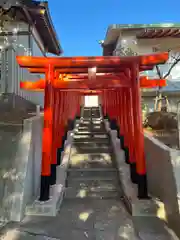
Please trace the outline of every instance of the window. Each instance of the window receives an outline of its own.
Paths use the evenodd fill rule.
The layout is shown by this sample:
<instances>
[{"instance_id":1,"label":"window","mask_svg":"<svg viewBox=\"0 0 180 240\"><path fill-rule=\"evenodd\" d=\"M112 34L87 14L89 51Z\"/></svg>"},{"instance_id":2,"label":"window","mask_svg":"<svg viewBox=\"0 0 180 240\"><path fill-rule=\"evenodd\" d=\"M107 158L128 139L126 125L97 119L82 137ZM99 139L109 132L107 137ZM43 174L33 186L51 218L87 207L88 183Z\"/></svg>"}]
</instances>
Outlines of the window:
<instances>
[{"instance_id":1,"label":"window","mask_svg":"<svg viewBox=\"0 0 180 240\"><path fill-rule=\"evenodd\" d=\"M152 47L152 51L154 52L158 52L159 50L159 48L157 47Z\"/></svg>"}]
</instances>

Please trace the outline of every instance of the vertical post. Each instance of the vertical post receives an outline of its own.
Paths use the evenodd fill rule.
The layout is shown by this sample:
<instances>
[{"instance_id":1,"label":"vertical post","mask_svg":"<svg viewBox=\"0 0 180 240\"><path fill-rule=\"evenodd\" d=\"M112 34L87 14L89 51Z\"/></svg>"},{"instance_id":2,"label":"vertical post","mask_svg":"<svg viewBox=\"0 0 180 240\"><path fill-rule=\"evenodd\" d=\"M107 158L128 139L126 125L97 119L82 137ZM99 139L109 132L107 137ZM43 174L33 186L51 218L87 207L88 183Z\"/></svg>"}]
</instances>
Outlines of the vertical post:
<instances>
[{"instance_id":1,"label":"vertical post","mask_svg":"<svg viewBox=\"0 0 180 240\"><path fill-rule=\"evenodd\" d=\"M100 111L100 118L102 121L103 117L103 111L104 113L103 108L103 101L102 94L99 94L98 98L99 97L100 100L101 98L100 103L98 107Z\"/></svg>"},{"instance_id":2,"label":"vertical post","mask_svg":"<svg viewBox=\"0 0 180 240\"><path fill-rule=\"evenodd\" d=\"M69 129L71 124L70 123L72 118L71 118L73 113L73 109L71 108L71 104L74 105L74 103L72 99L72 92L70 96L69 92L67 92L67 96L66 107L67 116L66 117L66 133Z\"/></svg>"},{"instance_id":3,"label":"vertical post","mask_svg":"<svg viewBox=\"0 0 180 240\"><path fill-rule=\"evenodd\" d=\"M104 117L107 117L107 107L106 94L106 90L104 90L103 93L103 97L104 111L103 115L104 113Z\"/></svg>"},{"instance_id":4,"label":"vertical post","mask_svg":"<svg viewBox=\"0 0 180 240\"><path fill-rule=\"evenodd\" d=\"M134 130L134 136L136 140L136 141L133 142L136 144L135 147L136 167L138 179L138 196L140 199L144 199L148 198L147 184L146 167L145 159L144 144L144 136L142 122L141 101L140 89L139 74L139 69L138 64L134 63L132 67L132 77L131 81L132 81L133 101L133 110Z\"/></svg>"},{"instance_id":5,"label":"vertical post","mask_svg":"<svg viewBox=\"0 0 180 240\"><path fill-rule=\"evenodd\" d=\"M69 100L70 116L70 123L69 130L71 130L72 131L74 127L74 122L76 117L77 118L79 119L80 115L80 101L79 96L75 91L74 93L75 97L75 101L73 101L73 97L71 92L69 95L70 101ZM74 104L74 108L72 104L72 102Z\"/></svg>"},{"instance_id":6,"label":"vertical post","mask_svg":"<svg viewBox=\"0 0 180 240\"><path fill-rule=\"evenodd\" d=\"M120 133L120 116L119 101L119 96L118 92L120 92L116 90L114 94L115 96L116 110L116 118L118 130L118 137Z\"/></svg>"},{"instance_id":7,"label":"vertical post","mask_svg":"<svg viewBox=\"0 0 180 240\"><path fill-rule=\"evenodd\" d=\"M114 120L115 116L115 112L114 101L114 94L112 93L114 93L112 89L111 91L111 120Z\"/></svg>"},{"instance_id":8,"label":"vertical post","mask_svg":"<svg viewBox=\"0 0 180 240\"><path fill-rule=\"evenodd\" d=\"M178 127L178 141L179 139L178 143L179 149L180 147L180 102L178 102L177 107L177 113Z\"/></svg>"},{"instance_id":9,"label":"vertical post","mask_svg":"<svg viewBox=\"0 0 180 240\"><path fill-rule=\"evenodd\" d=\"M105 93L106 107L106 114L108 118L109 121L109 108L108 95L108 90L106 90Z\"/></svg>"},{"instance_id":10,"label":"vertical post","mask_svg":"<svg viewBox=\"0 0 180 240\"><path fill-rule=\"evenodd\" d=\"M9 65L7 66L6 66L8 73L9 74L5 75L7 81L6 84L7 84L6 87L6 93L13 93L15 89L14 90L15 86L14 87L15 83L15 77L16 77L14 73L15 59L15 52L12 46L6 49L7 53L6 51L7 57L5 64Z\"/></svg>"},{"instance_id":11,"label":"vertical post","mask_svg":"<svg viewBox=\"0 0 180 240\"><path fill-rule=\"evenodd\" d=\"M106 108L108 120L110 118L109 105L109 100L108 100L110 96L109 95L109 90L106 90Z\"/></svg>"},{"instance_id":12,"label":"vertical post","mask_svg":"<svg viewBox=\"0 0 180 240\"><path fill-rule=\"evenodd\" d=\"M120 114L121 122L121 126L120 130L121 130L120 134L119 138L120 136L121 146L123 150L125 146L124 138L125 134L124 118L124 113L125 115L124 110L124 101L123 92L123 88L122 90L121 88L119 97L120 103L121 116Z\"/></svg>"},{"instance_id":13,"label":"vertical post","mask_svg":"<svg viewBox=\"0 0 180 240\"><path fill-rule=\"evenodd\" d=\"M57 160L57 165L60 165L61 161L61 154L63 150L62 141L63 134L62 123L63 106L63 99L64 101L62 91L59 90L58 95L59 95L58 102L58 114L59 112L58 117L58 145Z\"/></svg>"},{"instance_id":14,"label":"vertical post","mask_svg":"<svg viewBox=\"0 0 180 240\"><path fill-rule=\"evenodd\" d=\"M50 183L51 167L52 147L52 143L53 117L53 91L52 82L54 78L54 69L52 65L49 65L48 70L46 74L46 82L45 86L44 103L44 126L43 130L42 151L42 159L41 178L40 197L39 201L47 201L49 198Z\"/></svg>"},{"instance_id":15,"label":"vertical post","mask_svg":"<svg viewBox=\"0 0 180 240\"><path fill-rule=\"evenodd\" d=\"M129 131L128 127L129 129L128 122L128 117L127 100L127 89L125 88L122 89L123 106L123 120L124 136L124 145L125 159L126 163L129 164Z\"/></svg>"},{"instance_id":16,"label":"vertical post","mask_svg":"<svg viewBox=\"0 0 180 240\"><path fill-rule=\"evenodd\" d=\"M78 107L77 112L77 118L79 119L80 118L81 110L81 95L78 93L77 92L78 104L77 109Z\"/></svg>"},{"instance_id":17,"label":"vertical post","mask_svg":"<svg viewBox=\"0 0 180 240\"><path fill-rule=\"evenodd\" d=\"M80 115L80 119L83 115L84 108L85 102L85 95L81 97L81 101L83 98L83 105L81 102Z\"/></svg>"},{"instance_id":18,"label":"vertical post","mask_svg":"<svg viewBox=\"0 0 180 240\"><path fill-rule=\"evenodd\" d=\"M36 115L39 116L40 116L40 105L36 105Z\"/></svg>"},{"instance_id":19,"label":"vertical post","mask_svg":"<svg viewBox=\"0 0 180 240\"><path fill-rule=\"evenodd\" d=\"M119 88L116 92L117 106L117 112L118 116L117 121L118 121L119 131L118 135L120 135L121 121L121 116L120 101L120 93Z\"/></svg>"},{"instance_id":20,"label":"vertical post","mask_svg":"<svg viewBox=\"0 0 180 240\"><path fill-rule=\"evenodd\" d=\"M106 95L106 108L108 120L110 118L109 113L109 103L108 99L109 95L109 90L106 90L105 95L106 93L105 97Z\"/></svg>"},{"instance_id":21,"label":"vertical post","mask_svg":"<svg viewBox=\"0 0 180 240\"><path fill-rule=\"evenodd\" d=\"M130 172L131 180L133 183L137 183L137 178L136 165L134 153L134 145L135 141L134 134L134 127L133 118L132 107L133 103L132 94L132 89L130 88L128 89L127 90L127 103L128 121L128 125L129 143L129 154Z\"/></svg>"},{"instance_id":22,"label":"vertical post","mask_svg":"<svg viewBox=\"0 0 180 240\"><path fill-rule=\"evenodd\" d=\"M105 116L104 115L104 100L103 95L104 97L103 91L99 94L99 98L101 103L100 105L101 109L101 117Z\"/></svg>"},{"instance_id":23,"label":"vertical post","mask_svg":"<svg viewBox=\"0 0 180 240\"><path fill-rule=\"evenodd\" d=\"M63 110L62 121L63 119L62 124L63 136L62 141L62 145L64 149L64 145L66 138L66 131L67 123L66 125L67 117L67 92L63 92L63 100L64 98L63 105Z\"/></svg>"},{"instance_id":24,"label":"vertical post","mask_svg":"<svg viewBox=\"0 0 180 240\"><path fill-rule=\"evenodd\" d=\"M114 118L113 122L114 121L113 125L114 123L114 128L118 131L118 135L119 133L118 118L118 108L117 103L116 92L117 94L116 90L114 90L112 91L113 95L113 115L114 113L113 120Z\"/></svg>"},{"instance_id":25,"label":"vertical post","mask_svg":"<svg viewBox=\"0 0 180 240\"><path fill-rule=\"evenodd\" d=\"M52 185L56 184L56 174L57 158L57 116L58 112L57 99L57 89L54 89L53 87L53 131L52 133L53 137L52 144L52 148L51 152L52 150L51 167L51 173L50 184Z\"/></svg>"},{"instance_id":26,"label":"vertical post","mask_svg":"<svg viewBox=\"0 0 180 240\"><path fill-rule=\"evenodd\" d=\"M108 90L107 95L108 110L108 115L109 113L110 120L112 120L112 91L110 90Z\"/></svg>"},{"instance_id":27,"label":"vertical post","mask_svg":"<svg viewBox=\"0 0 180 240\"><path fill-rule=\"evenodd\" d=\"M124 90L121 89L119 93L119 97L120 109L120 113L121 125L121 129L120 127L121 132L120 132L122 136L124 134L124 130L123 117L124 112L123 111L123 104L122 97L123 99L122 92Z\"/></svg>"}]
</instances>

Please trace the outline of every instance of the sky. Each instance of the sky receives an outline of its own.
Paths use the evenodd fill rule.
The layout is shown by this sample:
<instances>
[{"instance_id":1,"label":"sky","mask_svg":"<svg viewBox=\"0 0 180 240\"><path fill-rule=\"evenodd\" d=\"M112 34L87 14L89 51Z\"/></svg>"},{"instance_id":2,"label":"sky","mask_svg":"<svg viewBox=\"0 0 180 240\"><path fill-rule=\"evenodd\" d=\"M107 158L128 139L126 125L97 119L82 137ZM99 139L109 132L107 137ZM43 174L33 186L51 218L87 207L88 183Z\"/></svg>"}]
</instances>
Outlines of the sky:
<instances>
[{"instance_id":1,"label":"sky","mask_svg":"<svg viewBox=\"0 0 180 240\"><path fill-rule=\"evenodd\" d=\"M89 1L85 0L48 0L51 16L62 47L64 52L63 56L93 56L102 55L102 50L98 40L104 40L108 26L112 24L127 24L160 23L169 22L180 23L180 0L135 0L93 0Z\"/></svg>"}]
</instances>

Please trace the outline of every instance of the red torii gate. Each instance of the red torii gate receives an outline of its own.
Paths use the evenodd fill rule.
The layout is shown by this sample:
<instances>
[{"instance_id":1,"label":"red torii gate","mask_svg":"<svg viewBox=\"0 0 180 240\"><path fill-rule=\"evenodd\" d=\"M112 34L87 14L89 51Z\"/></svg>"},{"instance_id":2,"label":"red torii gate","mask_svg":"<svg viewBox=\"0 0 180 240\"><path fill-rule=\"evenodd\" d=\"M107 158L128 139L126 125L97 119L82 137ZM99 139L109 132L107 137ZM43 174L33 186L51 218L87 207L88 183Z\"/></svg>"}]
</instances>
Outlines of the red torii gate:
<instances>
[{"instance_id":1,"label":"red torii gate","mask_svg":"<svg viewBox=\"0 0 180 240\"><path fill-rule=\"evenodd\" d=\"M59 82L59 84L55 84L55 87L58 88L64 88L71 89L79 91L82 89L81 93L85 93L86 91L90 93L88 86L87 81L73 81L71 82L70 80L68 81ZM140 87L143 88L148 88L165 87L166 85L166 80L164 79L149 79L149 78L145 76L141 76L140 79ZM20 88L24 89L25 90L40 91L44 91L45 87L46 81L45 79L39 79L35 82L29 81L21 81L20 84ZM104 89L106 88L109 89L113 88L117 88L120 86L118 85L117 84L117 80L113 79L115 80L112 80L111 85L105 82L101 83L98 84L100 85L96 88ZM128 83L127 83L122 86L128 86ZM96 93L97 93L97 91L93 91ZM106 78L102 79L105 80L105 79ZM99 93L101 92L100 90Z\"/></svg>"},{"instance_id":2,"label":"red torii gate","mask_svg":"<svg viewBox=\"0 0 180 240\"><path fill-rule=\"evenodd\" d=\"M71 119L80 114L81 95L96 90L100 97L104 115L108 115L110 119L115 119L120 128L120 132L124 137L124 144L129 150L129 158L128 162L130 166L132 181L138 183L138 194L139 198L147 198L147 186L144 147L144 141L141 112L140 87L165 86L165 80L161 80L158 85L157 80L151 81L144 77L139 82L139 71L152 70L154 65L165 63L168 59L168 53L163 53L144 56L120 57L87 57L61 58L18 56L17 60L20 66L26 68L32 73L44 73L46 78L34 83L21 83L21 87L23 87L27 90L45 90L44 101L44 121L42 155L42 162L41 183L40 200L44 201L49 199L49 190L50 184L55 184L55 179L56 165L59 164L56 157L57 149L61 147L67 119Z\"/></svg>"}]
</instances>

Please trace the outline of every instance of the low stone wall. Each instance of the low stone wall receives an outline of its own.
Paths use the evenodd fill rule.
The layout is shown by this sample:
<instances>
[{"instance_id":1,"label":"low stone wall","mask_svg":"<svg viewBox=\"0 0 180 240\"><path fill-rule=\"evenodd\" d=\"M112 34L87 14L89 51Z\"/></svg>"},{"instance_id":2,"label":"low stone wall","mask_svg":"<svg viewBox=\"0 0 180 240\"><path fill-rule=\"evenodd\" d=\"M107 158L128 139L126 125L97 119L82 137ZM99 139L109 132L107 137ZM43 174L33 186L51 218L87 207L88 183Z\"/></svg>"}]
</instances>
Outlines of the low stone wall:
<instances>
[{"instance_id":1,"label":"low stone wall","mask_svg":"<svg viewBox=\"0 0 180 240\"><path fill-rule=\"evenodd\" d=\"M1 172L0 177L0 193L1 197L0 204L0 211L1 221L20 221L24 216L26 206L38 193L40 182L41 160L42 139L41 138L42 133L43 117L39 116L36 116L31 118L24 120L23 124L15 125L0 125L0 134L1 138L0 149L0 168Z\"/></svg>"},{"instance_id":2,"label":"low stone wall","mask_svg":"<svg viewBox=\"0 0 180 240\"><path fill-rule=\"evenodd\" d=\"M171 148L178 149L178 144L179 146L178 140L179 142L178 135L178 130L172 130L168 132L164 130L156 130L156 131L144 129L145 133L146 133L150 136L152 136L157 139L161 142L165 144L166 145Z\"/></svg>"},{"instance_id":3,"label":"low stone wall","mask_svg":"<svg viewBox=\"0 0 180 240\"><path fill-rule=\"evenodd\" d=\"M167 220L169 224L178 234L180 237L179 222L180 222L179 205L178 203L180 198L180 151L171 148L167 146L153 137L146 133L145 134L145 145L146 163L147 169L148 187L150 194L160 199L164 204L166 215Z\"/></svg>"}]
</instances>

